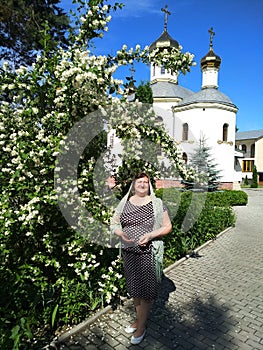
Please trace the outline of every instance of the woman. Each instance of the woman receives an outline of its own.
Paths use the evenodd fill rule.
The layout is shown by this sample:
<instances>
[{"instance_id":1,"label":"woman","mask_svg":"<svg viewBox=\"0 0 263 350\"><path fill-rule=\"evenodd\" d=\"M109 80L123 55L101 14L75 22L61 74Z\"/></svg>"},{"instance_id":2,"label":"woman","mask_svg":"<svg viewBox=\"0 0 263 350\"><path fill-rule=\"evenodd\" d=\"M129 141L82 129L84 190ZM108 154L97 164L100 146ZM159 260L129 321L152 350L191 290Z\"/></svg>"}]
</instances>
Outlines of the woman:
<instances>
[{"instance_id":1,"label":"woman","mask_svg":"<svg viewBox=\"0 0 263 350\"><path fill-rule=\"evenodd\" d=\"M136 320L124 330L128 333L134 333L131 339L131 344L139 344L144 338L146 331L146 324L153 302L157 297L158 291L158 287L161 277L161 269L163 246L161 241L155 240L158 238L169 233L172 227L167 210L164 208L161 200L155 197L148 175L145 173L140 173L136 175L129 191L119 204L114 214L111 227L113 232L122 239L124 267L126 282L129 295L133 298L136 311Z\"/></svg>"}]
</instances>

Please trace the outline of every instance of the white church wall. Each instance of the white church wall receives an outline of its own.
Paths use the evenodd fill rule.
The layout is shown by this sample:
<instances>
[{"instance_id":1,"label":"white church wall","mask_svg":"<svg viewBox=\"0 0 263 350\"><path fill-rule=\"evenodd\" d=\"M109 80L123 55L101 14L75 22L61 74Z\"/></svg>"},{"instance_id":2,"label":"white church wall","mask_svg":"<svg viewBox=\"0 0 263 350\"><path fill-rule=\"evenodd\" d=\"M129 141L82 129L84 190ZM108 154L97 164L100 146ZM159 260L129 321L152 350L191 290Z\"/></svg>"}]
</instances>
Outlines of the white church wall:
<instances>
[{"instance_id":1,"label":"white church wall","mask_svg":"<svg viewBox=\"0 0 263 350\"><path fill-rule=\"evenodd\" d=\"M215 108L193 108L174 113L174 118L176 121L177 126L175 130L175 138L180 141L180 144L184 152L186 152L189 160L195 148L198 146L200 138L205 138L207 146L211 147L211 157L215 159L215 163L218 164L218 169L221 170L221 182L234 182L234 155L235 133L235 124L236 118L234 112L224 110ZM187 141L182 141L182 129L184 123L187 123L189 128L189 135ZM223 125L228 123L228 136L227 141L223 141Z\"/></svg>"}]
</instances>

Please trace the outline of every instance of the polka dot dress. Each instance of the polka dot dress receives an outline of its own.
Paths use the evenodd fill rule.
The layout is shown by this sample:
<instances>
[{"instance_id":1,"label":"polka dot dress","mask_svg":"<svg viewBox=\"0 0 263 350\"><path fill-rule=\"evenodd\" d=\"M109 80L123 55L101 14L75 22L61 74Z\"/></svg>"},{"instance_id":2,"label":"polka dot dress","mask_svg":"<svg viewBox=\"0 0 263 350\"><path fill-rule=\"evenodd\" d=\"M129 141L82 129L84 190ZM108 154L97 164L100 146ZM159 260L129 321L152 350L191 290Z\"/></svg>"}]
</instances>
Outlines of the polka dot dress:
<instances>
[{"instance_id":1,"label":"polka dot dress","mask_svg":"<svg viewBox=\"0 0 263 350\"><path fill-rule=\"evenodd\" d=\"M158 292L158 284L155 271L155 267L152 252L152 245L150 241L145 248L138 246L138 241L144 234L153 231L154 219L153 206L152 202L142 206L133 205L128 200L121 215L120 219L123 230L129 238L134 240L135 244L131 246L123 245L123 250L124 268L128 294L134 298L142 298L146 300L153 300L157 298Z\"/></svg>"}]
</instances>

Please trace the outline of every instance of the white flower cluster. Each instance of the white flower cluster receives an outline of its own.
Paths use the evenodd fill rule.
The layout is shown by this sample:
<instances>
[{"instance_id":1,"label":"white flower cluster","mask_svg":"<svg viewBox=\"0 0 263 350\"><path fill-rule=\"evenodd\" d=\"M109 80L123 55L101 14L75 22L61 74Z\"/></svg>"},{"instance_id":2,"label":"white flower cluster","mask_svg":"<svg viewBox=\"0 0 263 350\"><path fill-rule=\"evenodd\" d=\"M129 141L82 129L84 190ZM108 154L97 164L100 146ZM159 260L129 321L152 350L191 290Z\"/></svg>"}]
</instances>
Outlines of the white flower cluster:
<instances>
[{"instance_id":1,"label":"white flower cluster","mask_svg":"<svg viewBox=\"0 0 263 350\"><path fill-rule=\"evenodd\" d=\"M180 45L178 49L174 47L164 48L159 48L161 47L156 48L150 52L148 58L151 63L159 67L164 66L168 70L172 72L182 73L185 74L190 71L191 67L195 65L194 59L194 55L188 52L184 53L181 51L182 47Z\"/></svg>"},{"instance_id":2,"label":"white flower cluster","mask_svg":"<svg viewBox=\"0 0 263 350\"><path fill-rule=\"evenodd\" d=\"M107 272L102 274L101 278L102 280L97 282L100 287L98 290L102 295L105 299L107 304L109 304L118 291L117 287L116 286L116 281L121 279L124 276L118 272L120 268L120 262L121 262L120 258L115 259L117 260L112 261L111 266L109 267Z\"/></svg>"},{"instance_id":3,"label":"white flower cluster","mask_svg":"<svg viewBox=\"0 0 263 350\"><path fill-rule=\"evenodd\" d=\"M151 51L150 51L148 45L141 49L140 45L136 45L136 49L130 48L128 49L127 44L123 45L121 50L117 51L115 60L118 64L123 65L132 64L134 60L141 61L147 64L151 63L157 66L162 67L162 66L169 71L174 72L186 74L186 72L189 72L192 66L196 65L196 62L194 62L194 55L188 52L184 53L182 52L182 48L180 45L179 48L171 47L164 48L162 47L158 47Z\"/></svg>"}]
</instances>

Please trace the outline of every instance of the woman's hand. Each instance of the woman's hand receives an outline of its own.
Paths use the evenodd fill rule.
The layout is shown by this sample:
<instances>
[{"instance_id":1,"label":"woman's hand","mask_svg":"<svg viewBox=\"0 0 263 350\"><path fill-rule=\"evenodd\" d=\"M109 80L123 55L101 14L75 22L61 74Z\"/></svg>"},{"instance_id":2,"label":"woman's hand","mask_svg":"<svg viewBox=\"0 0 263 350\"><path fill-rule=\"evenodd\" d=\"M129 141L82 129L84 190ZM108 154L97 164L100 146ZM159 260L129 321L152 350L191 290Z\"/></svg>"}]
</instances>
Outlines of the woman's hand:
<instances>
[{"instance_id":1,"label":"woman's hand","mask_svg":"<svg viewBox=\"0 0 263 350\"><path fill-rule=\"evenodd\" d=\"M143 236L142 236L138 242L138 245L141 246L145 246L150 242L152 238L151 233L147 233Z\"/></svg>"},{"instance_id":2,"label":"woman's hand","mask_svg":"<svg viewBox=\"0 0 263 350\"><path fill-rule=\"evenodd\" d=\"M124 243L130 245L134 245L134 240L128 238L128 236L123 232L124 233L120 236Z\"/></svg>"},{"instance_id":3,"label":"woman's hand","mask_svg":"<svg viewBox=\"0 0 263 350\"><path fill-rule=\"evenodd\" d=\"M116 235L119 236L126 245L130 245L130 246L134 245L134 240L128 238L127 234L123 231L121 229L117 229L115 232Z\"/></svg>"}]
</instances>

